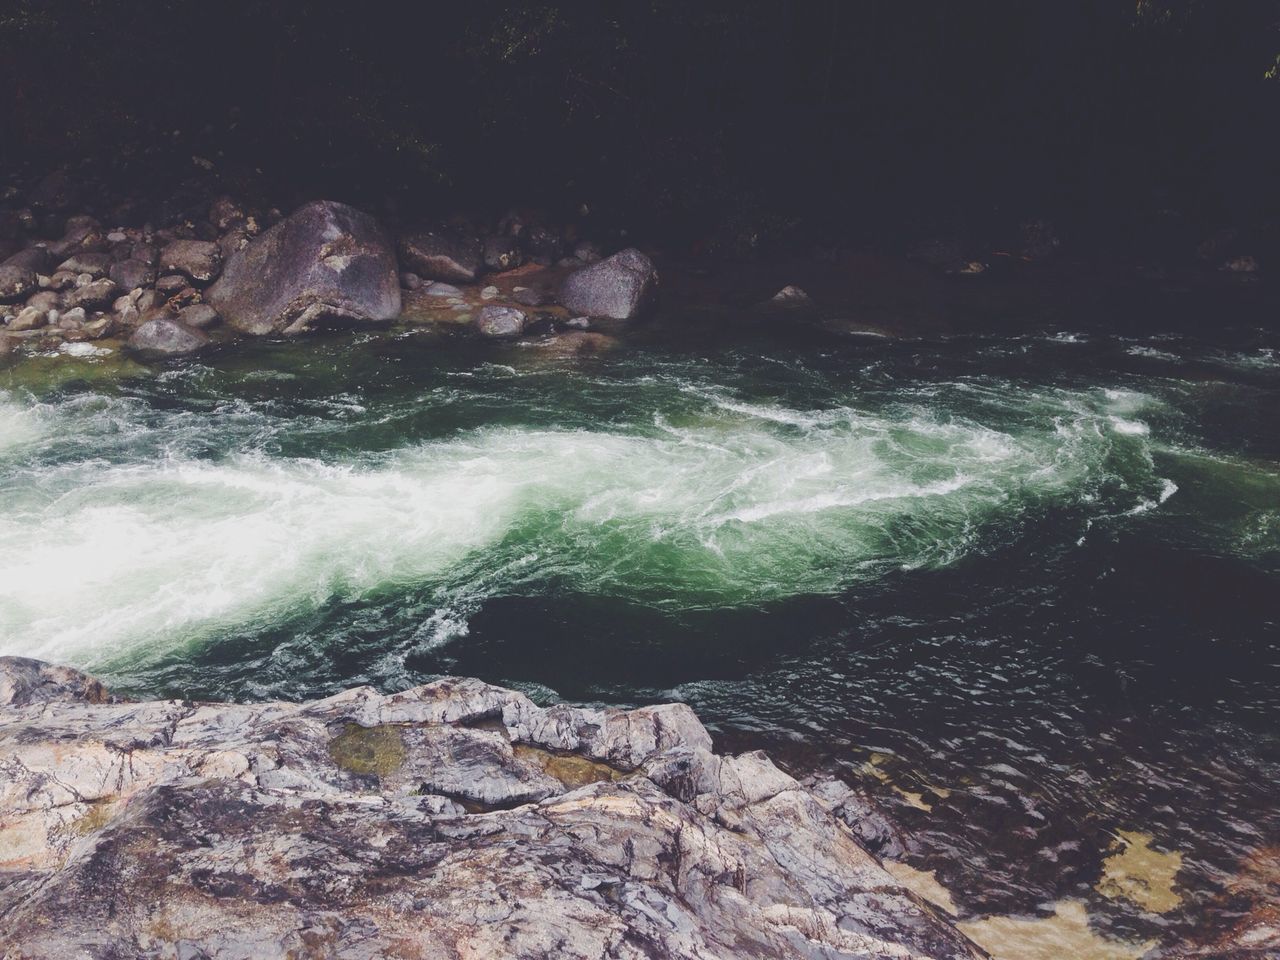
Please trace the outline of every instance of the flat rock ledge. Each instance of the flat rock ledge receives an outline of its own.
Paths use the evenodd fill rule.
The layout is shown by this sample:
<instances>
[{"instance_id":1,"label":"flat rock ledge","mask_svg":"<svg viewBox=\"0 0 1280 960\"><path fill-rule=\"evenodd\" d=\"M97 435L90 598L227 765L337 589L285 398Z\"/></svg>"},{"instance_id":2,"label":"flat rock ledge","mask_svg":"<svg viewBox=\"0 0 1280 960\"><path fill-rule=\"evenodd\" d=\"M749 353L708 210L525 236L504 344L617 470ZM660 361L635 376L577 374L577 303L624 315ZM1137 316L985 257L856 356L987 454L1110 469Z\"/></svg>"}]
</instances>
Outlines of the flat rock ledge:
<instances>
[{"instance_id":1,"label":"flat rock ledge","mask_svg":"<svg viewBox=\"0 0 1280 960\"><path fill-rule=\"evenodd\" d=\"M0 658L0 958L463 958L971 958L985 956L940 915L894 880L815 793L774 766L762 752L716 756L708 734L689 707L677 704L622 711L539 706L518 693L470 679L448 678L386 697L365 686L309 703L240 704L122 700L79 671L23 658Z\"/></svg>"}]
</instances>

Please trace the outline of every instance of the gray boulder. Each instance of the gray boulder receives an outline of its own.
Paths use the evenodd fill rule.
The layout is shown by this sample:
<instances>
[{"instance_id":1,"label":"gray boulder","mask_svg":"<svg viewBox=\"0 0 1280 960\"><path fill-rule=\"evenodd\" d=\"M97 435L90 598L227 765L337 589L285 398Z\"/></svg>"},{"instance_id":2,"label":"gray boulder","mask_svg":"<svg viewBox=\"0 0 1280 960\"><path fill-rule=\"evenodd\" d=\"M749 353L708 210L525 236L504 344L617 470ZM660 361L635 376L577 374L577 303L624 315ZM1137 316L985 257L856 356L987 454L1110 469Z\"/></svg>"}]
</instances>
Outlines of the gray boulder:
<instances>
[{"instance_id":1,"label":"gray boulder","mask_svg":"<svg viewBox=\"0 0 1280 960\"><path fill-rule=\"evenodd\" d=\"M475 281L484 270L479 244L440 232L421 232L402 237L399 246L400 257L403 266L425 279L458 283L470 283Z\"/></svg>"},{"instance_id":2,"label":"gray boulder","mask_svg":"<svg viewBox=\"0 0 1280 960\"><path fill-rule=\"evenodd\" d=\"M349 206L331 201L314 201L275 225L231 258L218 281L206 291L206 297L227 324L244 333L256 335L301 333L321 324L355 325L392 320L400 313L401 301L395 252L374 218Z\"/></svg>"},{"instance_id":3,"label":"gray boulder","mask_svg":"<svg viewBox=\"0 0 1280 960\"><path fill-rule=\"evenodd\" d=\"M46 274L52 271L58 259L46 246L36 245L15 253L4 261L3 266L9 266L18 267L29 270L37 274Z\"/></svg>"},{"instance_id":4,"label":"gray boulder","mask_svg":"<svg viewBox=\"0 0 1280 960\"><path fill-rule=\"evenodd\" d=\"M191 240L174 240L161 251L159 267L161 273L179 273L199 284L209 283L217 277L222 268L222 252L217 243L211 241Z\"/></svg>"},{"instance_id":5,"label":"gray boulder","mask_svg":"<svg viewBox=\"0 0 1280 960\"><path fill-rule=\"evenodd\" d=\"M115 282L108 278L101 278L76 289L67 296L67 303L72 307L78 307L92 308L103 307L111 303L119 293L119 288Z\"/></svg>"},{"instance_id":6,"label":"gray boulder","mask_svg":"<svg viewBox=\"0 0 1280 960\"><path fill-rule=\"evenodd\" d=\"M523 331L528 319L524 312L514 307L492 305L481 308L473 321L476 328L483 336L494 338L518 337Z\"/></svg>"},{"instance_id":7,"label":"gray boulder","mask_svg":"<svg viewBox=\"0 0 1280 960\"><path fill-rule=\"evenodd\" d=\"M623 320L635 318L650 307L657 298L658 276L651 260L635 248L628 248L610 257L576 271L566 278L561 286L560 302L573 313Z\"/></svg>"},{"instance_id":8,"label":"gray boulder","mask_svg":"<svg viewBox=\"0 0 1280 960\"><path fill-rule=\"evenodd\" d=\"M75 254L65 260L58 266L58 270L71 272L77 274L88 274L95 278L106 275L112 263L110 253L88 252Z\"/></svg>"},{"instance_id":9,"label":"gray boulder","mask_svg":"<svg viewBox=\"0 0 1280 960\"><path fill-rule=\"evenodd\" d=\"M216 324L220 319L215 309L207 303L197 303L183 308L178 313L179 320L184 324L195 329L204 329Z\"/></svg>"},{"instance_id":10,"label":"gray boulder","mask_svg":"<svg viewBox=\"0 0 1280 960\"><path fill-rule=\"evenodd\" d=\"M192 355L208 345L210 339L204 333L168 317L158 317L141 324L125 344L129 351L144 360L158 360Z\"/></svg>"}]
</instances>

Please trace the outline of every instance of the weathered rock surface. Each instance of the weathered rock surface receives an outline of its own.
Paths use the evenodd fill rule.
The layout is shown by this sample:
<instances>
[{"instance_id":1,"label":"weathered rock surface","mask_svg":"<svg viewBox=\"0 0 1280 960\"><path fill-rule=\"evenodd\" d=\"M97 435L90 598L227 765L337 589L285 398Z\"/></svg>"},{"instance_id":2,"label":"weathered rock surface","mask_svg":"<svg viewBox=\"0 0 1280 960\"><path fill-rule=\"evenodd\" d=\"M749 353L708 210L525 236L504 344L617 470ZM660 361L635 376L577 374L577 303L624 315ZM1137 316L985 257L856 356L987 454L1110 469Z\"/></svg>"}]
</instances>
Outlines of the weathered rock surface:
<instances>
[{"instance_id":1,"label":"weathered rock surface","mask_svg":"<svg viewBox=\"0 0 1280 960\"><path fill-rule=\"evenodd\" d=\"M400 313L401 303L396 258L389 242L374 218L349 206L331 201L318 201L306 205L265 232L229 260L217 282L206 291L206 297L227 324L242 332L255 335L300 333L320 325L355 325L392 320Z\"/></svg>"},{"instance_id":2,"label":"weathered rock surface","mask_svg":"<svg viewBox=\"0 0 1280 960\"><path fill-rule=\"evenodd\" d=\"M312 703L248 705L118 701L84 674L31 660L0 659L0 957L374 958L970 958L983 956L942 917L899 885L809 791L758 753L718 757L698 719L682 704L627 711L537 707L524 696L473 680L447 679L386 697L361 687Z\"/></svg>"},{"instance_id":3,"label":"weathered rock surface","mask_svg":"<svg viewBox=\"0 0 1280 960\"><path fill-rule=\"evenodd\" d=\"M217 277L222 267L222 253L218 244L210 241L192 240L175 240L167 245L160 253L159 266L160 271L166 273L178 273L199 284L204 284L212 281Z\"/></svg>"},{"instance_id":4,"label":"weathered rock surface","mask_svg":"<svg viewBox=\"0 0 1280 960\"><path fill-rule=\"evenodd\" d=\"M571 312L592 316L624 320L636 317L651 305L656 296L658 277L652 261L635 248L628 248L610 257L576 271L564 279L559 300Z\"/></svg>"}]
</instances>

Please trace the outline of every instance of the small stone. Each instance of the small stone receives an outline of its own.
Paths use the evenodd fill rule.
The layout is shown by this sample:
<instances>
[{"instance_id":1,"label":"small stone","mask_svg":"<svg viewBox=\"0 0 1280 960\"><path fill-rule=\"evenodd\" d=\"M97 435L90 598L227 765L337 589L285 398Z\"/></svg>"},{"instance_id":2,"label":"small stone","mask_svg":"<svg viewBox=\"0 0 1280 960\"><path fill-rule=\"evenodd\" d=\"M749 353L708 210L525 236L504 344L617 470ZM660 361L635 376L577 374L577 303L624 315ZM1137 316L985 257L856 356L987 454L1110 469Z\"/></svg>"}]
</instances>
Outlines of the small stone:
<instances>
[{"instance_id":1,"label":"small stone","mask_svg":"<svg viewBox=\"0 0 1280 960\"><path fill-rule=\"evenodd\" d=\"M156 279L155 269L143 261L132 259L128 259L112 265L108 272L108 276L122 288L128 290L153 285Z\"/></svg>"},{"instance_id":2,"label":"small stone","mask_svg":"<svg viewBox=\"0 0 1280 960\"><path fill-rule=\"evenodd\" d=\"M429 283L423 288L423 292L431 296L450 298L456 298L462 296L462 290L456 286L446 283L437 281Z\"/></svg>"},{"instance_id":3,"label":"small stone","mask_svg":"<svg viewBox=\"0 0 1280 960\"><path fill-rule=\"evenodd\" d=\"M78 330L83 324L87 318L86 310L82 307L78 306L62 312L58 319L57 324L61 329Z\"/></svg>"},{"instance_id":4,"label":"small stone","mask_svg":"<svg viewBox=\"0 0 1280 960\"><path fill-rule=\"evenodd\" d=\"M117 322L115 318L109 315L101 314L84 324L82 331L88 339L100 339L113 333Z\"/></svg>"},{"instance_id":5,"label":"small stone","mask_svg":"<svg viewBox=\"0 0 1280 960\"><path fill-rule=\"evenodd\" d=\"M400 272L400 281L402 288L409 290L420 290L423 286L423 281L421 277L414 273L409 271Z\"/></svg>"},{"instance_id":6,"label":"small stone","mask_svg":"<svg viewBox=\"0 0 1280 960\"><path fill-rule=\"evenodd\" d=\"M483 300L490 300L496 298L499 294L499 289L495 286L490 285L483 288L480 295Z\"/></svg>"},{"instance_id":7,"label":"small stone","mask_svg":"<svg viewBox=\"0 0 1280 960\"><path fill-rule=\"evenodd\" d=\"M573 256L579 261L586 264L594 263L602 259L602 253L598 244L591 241L583 241L576 245L573 252Z\"/></svg>"},{"instance_id":8,"label":"small stone","mask_svg":"<svg viewBox=\"0 0 1280 960\"><path fill-rule=\"evenodd\" d=\"M548 292L525 287L518 287L513 290L512 298L519 303L526 306L535 307L543 306L552 302L553 298Z\"/></svg>"},{"instance_id":9,"label":"small stone","mask_svg":"<svg viewBox=\"0 0 1280 960\"><path fill-rule=\"evenodd\" d=\"M112 263L110 255L106 253L91 253L74 254L59 265L58 270L88 275L93 279L106 275Z\"/></svg>"},{"instance_id":10,"label":"small stone","mask_svg":"<svg viewBox=\"0 0 1280 960\"><path fill-rule=\"evenodd\" d=\"M1252 274L1258 272L1259 268L1258 262L1254 256L1245 255L1233 258L1225 262L1221 269L1227 272L1239 274Z\"/></svg>"},{"instance_id":11,"label":"small stone","mask_svg":"<svg viewBox=\"0 0 1280 960\"><path fill-rule=\"evenodd\" d=\"M113 243L120 243L126 241L128 238L124 232L117 230L107 234L107 240Z\"/></svg>"},{"instance_id":12,"label":"small stone","mask_svg":"<svg viewBox=\"0 0 1280 960\"><path fill-rule=\"evenodd\" d=\"M169 274L160 277L156 282L155 286L157 290L167 296L175 294L184 289L188 286L188 281L186 277L178 274Z\"/></svg>"},{"instance_id":13,"label":"small stone","mask_svg":"<svg viewBox=\"0 0 1280 960\"><path fill-rule=\"evenodd\" d=\"M69 271L63 271L59 270L53 274L49 279L49 288L56 291L63 291L73 288L76 284L76 274Z\"/></svg>"},{"instance_id":14,"label":"small stone","mask_svg":"<svg viewBox=\"0 0 1280 960\"><path fill-rule=\"evenodd\" d=\"M569 319L564 322L564 326L572 329L581 330L587 330L590 326L590 317L581 316Z\"/></svg>"},{"instance_id":15,"label":"small stone","mask_svg":"<svg viewBox=\"0 0 1280 960\"><path fill-rule=\"evenodd\" d=\"M491 305L481 308L474 321L475 328L485 337L498 338L514 337L522 334L528 318L524 312L513 307Z\"/></svg>"}]
</instances>

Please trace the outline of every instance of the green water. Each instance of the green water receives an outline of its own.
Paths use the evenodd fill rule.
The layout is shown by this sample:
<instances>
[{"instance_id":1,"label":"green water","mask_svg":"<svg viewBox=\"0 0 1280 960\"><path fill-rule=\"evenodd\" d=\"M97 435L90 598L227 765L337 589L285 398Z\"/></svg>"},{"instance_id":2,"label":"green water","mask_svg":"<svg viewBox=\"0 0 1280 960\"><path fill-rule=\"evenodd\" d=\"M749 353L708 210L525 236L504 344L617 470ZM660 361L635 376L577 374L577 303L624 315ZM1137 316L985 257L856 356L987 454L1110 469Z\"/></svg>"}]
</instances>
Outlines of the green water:
<instances>
[{"instance_id":1,"label":"green water","mask_svg":"<svg viewBox=\"0 0 1280 960\"><path fill-rule=\"evenodd\" d=\"M1164 918L1100 901L1094 905L1118 931L1156 932L1196 923L1235 862L1275 829L1280 769L1276 587L1280 582L1280 357L1268 334L1252 330L1228 342L1070 334L912 341L786 342L776 338L629 350L571 362L528 348L479 349L408 334L249 347L155 372L103 358L30 360L0 378L0 651L75 663L132 692L233 698L310 697L364 681L389 690L455 671L517 686L539 697L622 703L678 698L693 703L727 746L768 745L797 769L819 769L867 786L914 835L913 862L939 871L965 912L1007 912L1090 892L1112 830L1139 827L1186 854L1187 906Z\"/></svg>"}]
</instances>

